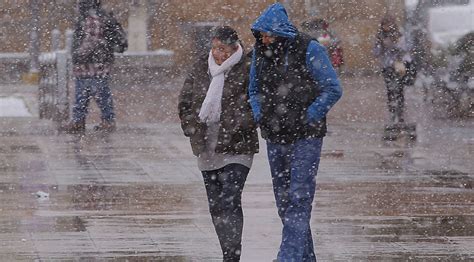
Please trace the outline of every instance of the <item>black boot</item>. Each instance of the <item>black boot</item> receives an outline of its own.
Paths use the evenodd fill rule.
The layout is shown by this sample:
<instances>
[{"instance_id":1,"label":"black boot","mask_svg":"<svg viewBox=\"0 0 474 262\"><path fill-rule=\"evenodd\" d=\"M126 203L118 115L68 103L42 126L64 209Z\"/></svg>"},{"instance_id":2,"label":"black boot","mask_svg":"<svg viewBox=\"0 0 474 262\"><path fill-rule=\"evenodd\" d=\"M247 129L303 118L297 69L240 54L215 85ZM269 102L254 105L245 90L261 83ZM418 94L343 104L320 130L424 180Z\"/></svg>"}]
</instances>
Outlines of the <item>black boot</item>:
<instances>
[{"instance_id":1,"label":"black boot","mask_svg":"<svg viewBox=\"0 0 474 262\"><path fill-rule=\"evenodd\" d=\"M59 130L59 131L64 132L70 134L81 134L85 132L85 120L77 122L74 122L72 121L67 124L60 127Z\"/></svg>"},{"instance_id":2,"label":"black boot","mask_svg":"<svg viewBox=\"0 0 474 262\"><path fill-rule=\"evenodd\" d=\"M103 120L100 124L94 127L94 131L103 132L111 132L115 131L116 127L115 121L109 121Z\"/></svg>"}]
</instances>

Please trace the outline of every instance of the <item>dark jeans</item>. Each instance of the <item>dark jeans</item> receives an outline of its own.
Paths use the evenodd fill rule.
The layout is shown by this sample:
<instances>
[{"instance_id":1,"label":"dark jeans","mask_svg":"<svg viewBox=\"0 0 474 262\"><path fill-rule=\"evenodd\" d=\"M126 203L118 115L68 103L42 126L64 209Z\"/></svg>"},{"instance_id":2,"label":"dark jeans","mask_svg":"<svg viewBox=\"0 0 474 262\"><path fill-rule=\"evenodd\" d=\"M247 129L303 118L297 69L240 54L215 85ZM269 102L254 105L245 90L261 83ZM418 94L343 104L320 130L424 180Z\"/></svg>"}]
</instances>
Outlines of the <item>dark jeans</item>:
<instances>
[{"instance_id":1,"label":"dark jeans","mask_svg":"<svg viewBox=\"0 0 474 262\"><path fill-rule=\"evenodd\" d=\"M97 103L101 111L101 116L102 120L109 122L114 121L115 117L113 106L113 102L112 95L111 91L109 87L109 79L105 77L96 77L92 78L80 78L76 79L75 99L75 103L73 109L73 122L77 123L85 121L88 111L88 107L91 96L95 97Z\"/></svg>"},{"instance_id":2,"label":"dark jeans","mask_svg":"<svg viewBox=\"0 0 474 262\"><path fill-rule=\"evenodd\" d=\"M223 254L223 261L228 262L240 261L242 232L243 228L243 213L241 205L241 196L243 189L249 170L247 167L239 164L229 164L222 168L217 170L202 172L205 186L208 198L209 208L212 219L220 244Z\"/></svg>"},{"instance_id":3,"label":"dark jeans","mask_svg":"<svg viewBox=\"0 0 474 262\"><path fill-rule=\"evenodd\" d=\"M310 224L312 207L316 186L316 177L319 165L322 145L322 138L308 138L299 140L292 144L274 144L267 141L267 150L272 176L273 188L279 215L283 223L282 240L278 256L278 262L316 262Z\"/></svg>"},{"instance_id":4,"label":"dark jeans","mask_svg":"<svg viewBox=\"0 0 474 262\"><path fill-rule=\"evenodd\" d=\"M395 123L404 122L404 100L405 102L404 95L404 85L401 78L396 74L394 68L383 68L383 74L386 85L387 92L387 96L388 100L387 100L391 123Z\"/></svg>"}]
</instances>

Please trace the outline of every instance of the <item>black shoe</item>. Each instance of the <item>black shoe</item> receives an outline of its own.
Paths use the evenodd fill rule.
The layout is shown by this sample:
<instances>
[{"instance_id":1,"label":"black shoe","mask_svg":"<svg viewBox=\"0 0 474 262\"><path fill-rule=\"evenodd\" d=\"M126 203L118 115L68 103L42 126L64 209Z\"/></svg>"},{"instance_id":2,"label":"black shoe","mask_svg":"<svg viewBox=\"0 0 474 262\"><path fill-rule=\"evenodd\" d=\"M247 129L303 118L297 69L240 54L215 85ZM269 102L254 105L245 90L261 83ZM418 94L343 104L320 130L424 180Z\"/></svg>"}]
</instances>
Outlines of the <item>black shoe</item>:
<instances>
[{"instance_id":1,"label":"black shoe","mask_svg":"<svg viewBox=\"0 0 474 262\"><path fill-rule=\"evenodd\" d=\"M94 131L101 132L112 132L116 130L116 125L114 121L102 121L100 124L94 127Z\"/></svg>"},{"instance_id":2,"label":"black shoe","mask_svg":"<svg viewBox=\"0 0 474 262\"><path fill-rule=\"evenodd\" d=\"M59 126L59 131L64 132L70 134L81 134L85 132L85 121L81 121L79 122L71 122L67 124L60 127Z\"/></svg>"},{"instance_id":3,"label":"black shoe","mask_svg":"<svg viewBox=\"0 0 474 262\"><path fill-rule=\"evenodd\" d=\"M401 128L400 124L392 124L394 125L389 125L385 126L383 138L383 140L388 141L392 141L397 140L400 136L401 132Z\"/></svg>"}]
</instances>

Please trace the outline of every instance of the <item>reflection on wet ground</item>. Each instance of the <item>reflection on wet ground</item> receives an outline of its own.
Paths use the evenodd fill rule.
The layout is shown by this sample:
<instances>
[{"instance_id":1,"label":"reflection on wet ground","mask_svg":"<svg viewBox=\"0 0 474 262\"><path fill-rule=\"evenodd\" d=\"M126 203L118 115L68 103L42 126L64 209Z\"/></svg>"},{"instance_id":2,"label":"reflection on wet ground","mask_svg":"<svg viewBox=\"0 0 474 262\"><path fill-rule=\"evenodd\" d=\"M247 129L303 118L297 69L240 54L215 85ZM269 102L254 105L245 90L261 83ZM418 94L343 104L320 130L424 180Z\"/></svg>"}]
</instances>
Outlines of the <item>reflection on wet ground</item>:
<instances>
[{"instance_id":1,"label":"reflection on wet ground","mask_svg":"<svg viewBox=\"0 0 474 262\"><path fill-rule=\"evenodd\" d=\"M89 131L83 136L57 134L49 122L27 119L0 119L0 123L6 127L0 134L0 261L220 261L219 246L209 217L204 188L187 140L183 138L177 124L141 124L120 126L116 133L109 135ZM329 136L325 140L312 221L318 260L323 261L474 261L474 170L472 133L474 122L466 120L450 122L433 120L419 122L418 142L401 141L382 143L383 118L370 114L367 121L358 121L361 117L343 107L335 110ZM271 261L275 258L280 240L281 223L276 213L265 154L259 154L256 158L243 195L245 217L243 261ZM356 101L361 96L381 95L369 90L349 89L345 95ZM372 103L370 111L383 110L383 103ZM354 105L353 100L343 101L342 105Z\"/></svg>"}]
</instances>

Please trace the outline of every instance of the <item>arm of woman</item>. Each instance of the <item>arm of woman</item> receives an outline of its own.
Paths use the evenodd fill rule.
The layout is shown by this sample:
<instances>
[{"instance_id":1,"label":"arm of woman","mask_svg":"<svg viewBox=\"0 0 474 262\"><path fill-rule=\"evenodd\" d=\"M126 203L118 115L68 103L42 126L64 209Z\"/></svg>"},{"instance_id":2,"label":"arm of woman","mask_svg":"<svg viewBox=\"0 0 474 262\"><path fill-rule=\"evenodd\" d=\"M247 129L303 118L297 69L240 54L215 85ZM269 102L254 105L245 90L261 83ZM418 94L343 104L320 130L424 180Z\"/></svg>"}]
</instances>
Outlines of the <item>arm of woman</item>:
<instances>
[{"instance_id":1,"label":"arm of woman","mask_svg":"<svg viewBox=\"0 0 474 262\"><path fill-rule=\"evenodd\" d=\"M192 70L188 75L184 82L183 87L180 92L178 104L179 117L181 121L181 127L183 131L185 136L192 136L196 131L195 122L195 115L192 109L193 101L193 97L194 75Z\"/></svg>"},{"instance_id":2,"label":"arm of woman","mask_svg":"<svg viewBox=\"0 0 474 262\"><path fill-rule=\"evenodd\" d=\"M241 94L239 96L236 103L237 106L235 118L236 124L236 130L241 131L243 131L251 129L255 129L257 126L254 119L252 112L252 109L250 105L250 100L247 93L247 89L245 88ZM248 83L246 83L245 86L248 86Z\"/></svg>"},{"instance_id":3,"label":"arm of woman","mask_svg":"<svg viewBox=\"0 0 474 262\"><path fill-rule=\"evenodd\" d=\"M249 82L252 81L249 73L252 65L252 61L248 61L245 65L243 73L245 76L245 80L242 85L239 93L235 100L236 107L235 112L236 130L241 131L252 129L256 129L257 125L256 121L251 104L251 99L249 93ZM251 57L251 53L247 56Z\"/></svg>"}]
</instances>

